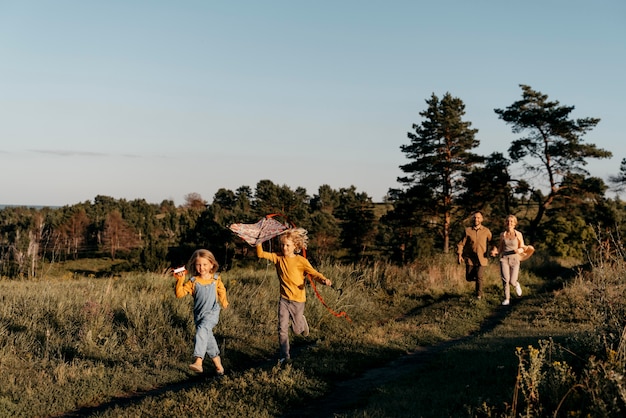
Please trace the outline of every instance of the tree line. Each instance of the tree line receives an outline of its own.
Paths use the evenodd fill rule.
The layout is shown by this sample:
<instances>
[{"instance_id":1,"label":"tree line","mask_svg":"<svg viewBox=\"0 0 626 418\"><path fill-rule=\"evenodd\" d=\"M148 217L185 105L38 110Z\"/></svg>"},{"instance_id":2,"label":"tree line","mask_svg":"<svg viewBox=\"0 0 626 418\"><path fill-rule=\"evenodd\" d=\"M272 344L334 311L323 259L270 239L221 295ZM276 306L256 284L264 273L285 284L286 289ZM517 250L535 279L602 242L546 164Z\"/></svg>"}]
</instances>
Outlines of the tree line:
<instances>
[{"instance_id":1,"label":"tree line","mask_svg":"<svg viewBox=\"0 0 626 418\"><path fill-rule=\"evenodd\" d=\"M463 120L465 106L462 100L447 93L440 98L433 93L408 135L409 142L399 148L409 161L399 167L406 174L398 179L399 187L390 189L384 202L373 202L370 196L354 187L335 189L323 184L312 197L301 186L295 189L261 179L254 188L242 186L235 190L219 189L209 204L198 192L189 193L180 207L169 199L155 205L139 198L131 201L98 195L94 200L59 208L8 207L0 210L0 274L9 277L37 277L43 264L85 258L109 257L123 262L116 269L156 271L184 263L191 252L200 247L212 249L225 269L248 260L251 248L227 229L231 223L253 223L270 213L286 223L306 228L310 233L309 253L314 258L345 262L365 262L377 259L407 264L434 254L452 252L471 212L481 209L491 230L498 231L506 215L515 214L528 242L549 255L581 258L600 249L603 253L625 257L621 237L624 233L626 208L619 198L606 198L609 187L602 179L590 176L584 168L590 158L610 158L613 153L584 142L584 136L601 121L596 118L570 119L574 106L564 106L526 85L521 85L522 98L505 109L494 109L495 114L519 136L510 143L507 156L496 152L484 157L475 152L480 142L470 122ZM618 190L626 184L626 162L624 158L617 174L608 180Z\"/></svg>"}]
</instances>

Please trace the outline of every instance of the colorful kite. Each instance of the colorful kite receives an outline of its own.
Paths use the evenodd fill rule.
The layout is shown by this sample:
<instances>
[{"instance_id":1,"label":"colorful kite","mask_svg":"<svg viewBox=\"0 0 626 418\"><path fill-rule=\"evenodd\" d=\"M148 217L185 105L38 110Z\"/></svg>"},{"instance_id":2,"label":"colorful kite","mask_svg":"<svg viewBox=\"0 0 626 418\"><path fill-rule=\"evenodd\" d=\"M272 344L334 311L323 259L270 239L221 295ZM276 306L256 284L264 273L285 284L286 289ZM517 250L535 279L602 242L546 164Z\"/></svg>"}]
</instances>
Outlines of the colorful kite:
<instances>
[{"instance_id":1,"label":"colorful kite","mask_svg":"<svg viewBox=\"0 0 626 418\"><path fill-rule=\"evenodd\" d=\"M265 217L254 224L245 224L241 223L231 224L229 229L245 241L251 246L255 246L271 239L281 234L291 228L274 219L278 214L272 214ZM314 282L310 276L306 275L311 284L316 296L327 310L336 317L343 317L350 322L352 321L345 311L336 312L328 306L318 291ZM303 248L302 254L306 259L306 250ZM342 289L336 289L342 295Z\"/></svg>"},{"instance_id":2,"label":"colorful kite","mask_svg":"<svg viewBox=\"0 0 626 418\"><path fill-rule=\"evenodd\" d=\"M255 246L271 239L279 235L289 228L274 218L266 217L254 224L248 224L238 223L230 225L229 229L245 241L251 246Z\"/></svg>"}]
</instances>

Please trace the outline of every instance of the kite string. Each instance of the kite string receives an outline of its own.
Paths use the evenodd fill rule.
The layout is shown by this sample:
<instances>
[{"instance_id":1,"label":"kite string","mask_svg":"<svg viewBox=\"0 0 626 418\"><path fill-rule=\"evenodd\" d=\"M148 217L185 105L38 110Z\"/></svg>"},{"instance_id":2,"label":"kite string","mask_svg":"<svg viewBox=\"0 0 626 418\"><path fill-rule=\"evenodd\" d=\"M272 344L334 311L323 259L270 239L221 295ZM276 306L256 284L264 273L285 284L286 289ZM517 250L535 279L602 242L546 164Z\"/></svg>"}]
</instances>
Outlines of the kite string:
<instances>
[{"instance_id":1,"label":"kite string","mask_svg":"<svg viewBox=\"0 0 626 418\"><path fill-rule=\"evenodd\" d=\"M351 318L348 315L345 311L337 312L328 306L319 293L315 284L310 275L306 275L308 279L311 284L316 296L327 310L336 317L343 317L350 322L352 322Z\"/></svg>"},{"instance_id":2,"label":"kite string","mask_svg":"<svg viewBox=\"0 0 626 418\"><path fill-rule=\"evenodd\" d=\"M343 317L350 322L352 322L351 318L348 315L345 311L337 312L327 305L323 298L319 293L315 284L310 275L307 274L306 276L309 280L312 286L316 296L327 310L336 317ZM265 215L265 219L271 219L277 216L283 217L291 226L293 229L297 226L292 222L283 214L277 213ZM302 248L302 256L306 258L306 248ZM265 276L267 276L267 271L269 268L269 264L268 262ZM271 251L271 239L270 241L270 253ZM264 277L263 282L264 282L266 277Z\"/></svg>"},{"instance_id":3,"label":"kite string","mask_svg":"<svg viewBox=\"0 0 626 418\"><path fill-rule=\"evenodd\" d=\"M271 262L268 260L266 260L266 267L262 280L259 285L256 289L252 294L251 296L254 297L257 295L261 288L265 283L266 280L268 276L269 266L270 268ZM269 243L269 250L271 253L271 240Z\"/></svg>"}]
</instances>

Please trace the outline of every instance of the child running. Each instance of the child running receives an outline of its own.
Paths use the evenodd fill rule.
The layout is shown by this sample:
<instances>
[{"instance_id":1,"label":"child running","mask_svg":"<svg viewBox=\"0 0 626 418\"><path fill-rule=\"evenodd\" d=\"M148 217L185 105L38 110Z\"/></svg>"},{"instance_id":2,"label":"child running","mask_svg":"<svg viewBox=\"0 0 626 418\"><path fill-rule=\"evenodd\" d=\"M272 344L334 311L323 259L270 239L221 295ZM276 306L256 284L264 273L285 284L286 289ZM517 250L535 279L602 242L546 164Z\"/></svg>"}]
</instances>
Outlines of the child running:
<instances>
[{"instance_id":1,"label":"child running","mask_svg":"<svg viewBox=\"0 0 626 418\"><path fill-rule=\"evenodd\" d=\"M313 268L308 260L298 253L307 248L307 231L301 228L294 228L286 231L279 236L279 240L282 251L280 255L272 252L265 252L260 244L256 246L257 256L262 259L266 259L274 263L280 284L280 296L278 310L278 336L280 348L280 363L290 360L289 329L290 320L293 332L298 335L309 336L309 327L304 314L306 297L305 284L305 274L312 276L315 280L328 286L332 285L331 281Z\"/></svg>"},{"instance_id":2,"label":"child running","mask_svg":"<svg viewBox=\"0 0 626 418\"><path fill-rule=\"evenodd\" d=\"M203 373L203 360L206 354L213 362L218 376L224 375L224 369L222 365L218 345L212 330L218 323L221 306L226 309L228 305L226 290L217 271L219 265L214 256L209 250L199 249L193 253L187 265L192 277L185 283L185 272L176 273L175 295L178 299L192 293L194 300L194 320L196 327L194 355L194 362L188 366L193 372Z\"/></svg>"}]
</instances>

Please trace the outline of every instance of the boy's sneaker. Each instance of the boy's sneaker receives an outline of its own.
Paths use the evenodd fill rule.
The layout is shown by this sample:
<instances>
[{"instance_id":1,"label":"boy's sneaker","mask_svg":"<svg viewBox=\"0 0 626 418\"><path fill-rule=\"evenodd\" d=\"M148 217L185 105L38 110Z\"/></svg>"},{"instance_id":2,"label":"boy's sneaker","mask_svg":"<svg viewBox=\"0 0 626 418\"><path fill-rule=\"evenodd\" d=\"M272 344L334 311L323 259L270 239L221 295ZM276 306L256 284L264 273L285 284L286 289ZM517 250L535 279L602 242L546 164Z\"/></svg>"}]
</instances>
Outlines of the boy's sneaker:
<instances>
[{"instance_id":1,"label":"boy's sneaker","mask_svg":"<svg viewBox=\"0 0 626 418\"><path fill-rule=\"evenodd\" d=\"M305 337L309 336L310 331L308 323L305 316L303 314L303 318L305 327L303 332L302 333L303 336Z\"/></svg>"},{"instance_id":2,"label":"boy's sneaker","mask_svg":"<svg viewBox=\"0 0 626 418\"><path fill-rule=\"evenodd\" d=\"M502 303L503 306L506 306L510 304L510 303L509 299L505 299Z\"/></svg>"},{"instance_id":3,"label":"boy's sneaker","mask_svg":"<svg viewBox=\"0 0 626 418\"><path fill-rule=\"evenodd\" d=\"M515 287L516 293L518 297L521 297L522 295L522 291L521 287L519 283L517 283Z\"/></svg>"}]
</instances>

